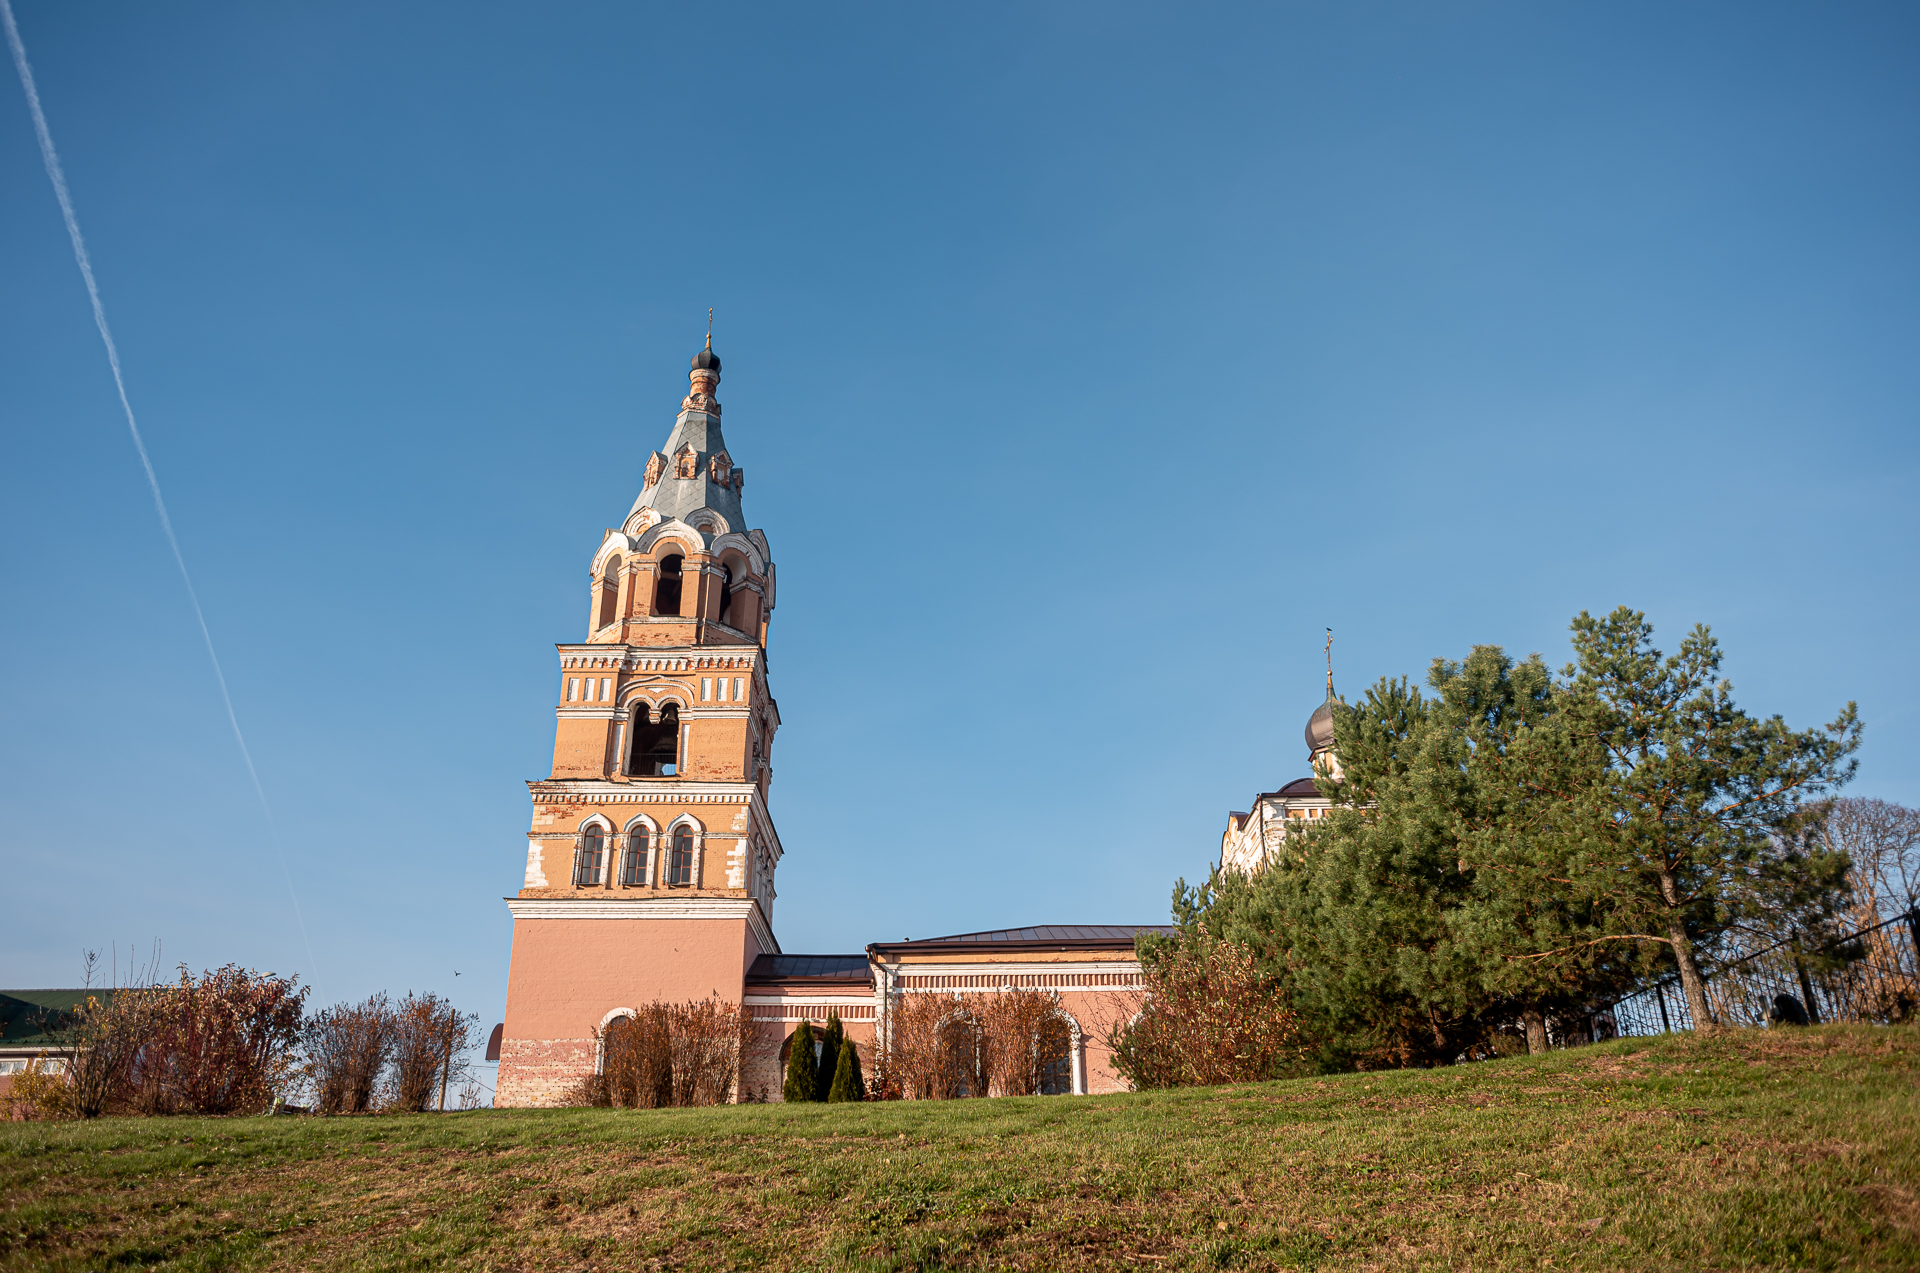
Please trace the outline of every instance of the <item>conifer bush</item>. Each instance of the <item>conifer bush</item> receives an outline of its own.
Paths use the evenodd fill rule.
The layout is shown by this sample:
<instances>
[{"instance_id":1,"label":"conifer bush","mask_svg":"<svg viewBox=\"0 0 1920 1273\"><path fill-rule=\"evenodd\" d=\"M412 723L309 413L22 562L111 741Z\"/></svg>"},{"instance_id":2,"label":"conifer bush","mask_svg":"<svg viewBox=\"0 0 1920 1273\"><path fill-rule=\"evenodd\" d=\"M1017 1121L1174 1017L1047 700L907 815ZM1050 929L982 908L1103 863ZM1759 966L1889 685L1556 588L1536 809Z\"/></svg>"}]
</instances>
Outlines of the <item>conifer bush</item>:
<instances>
[{"instance_id":1,"label":"conifer bush","mask_svg":"<svg viewBox=\"0 0 1920 1273\"><path fill-rule=\"evenodd\" d=\"M839 1103L865 1100L865 1089L856 1043L851 1039L842 1038L827 1100L831 1103Z\"/></svg>"},{"instance_id":2,"label":"conifer bush","mask_svg":"<svg viewBox=\"0 0 1920 1273\"><path fill-rule=\"evenodd\" d=\"M802 1021L789 1038L787 1067L783 1087L783 1099L788 1102L813 1102L816 1097L817 1079L813 1032L810 1021Z\"/></svg>"},{"instance_id":3,"label":"conifer bush","mask_svg":"<svg viewBox=\"0 0 1920 1273\"><path fill-rule=\"evenodd\" d=\"M830 1009L826 1023L821 1035L817 1063L814 1100L823 1103L829 1100L844 1035L844 1029L836 1011Z\"/></svg>"}]
</instances>

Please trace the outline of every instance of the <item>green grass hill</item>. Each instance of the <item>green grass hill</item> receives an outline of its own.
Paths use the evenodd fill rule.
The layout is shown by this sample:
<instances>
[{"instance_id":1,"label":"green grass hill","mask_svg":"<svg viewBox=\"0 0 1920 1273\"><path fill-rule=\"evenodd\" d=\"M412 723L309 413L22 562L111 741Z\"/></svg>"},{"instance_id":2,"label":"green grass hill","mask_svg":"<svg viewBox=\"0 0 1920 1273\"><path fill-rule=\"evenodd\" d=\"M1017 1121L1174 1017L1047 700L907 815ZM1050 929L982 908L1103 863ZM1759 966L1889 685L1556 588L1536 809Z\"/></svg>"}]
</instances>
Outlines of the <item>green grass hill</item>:
<instances>
[{"instance_id":1,"label":"green grass hill","mask_svg":"<svg viewBox=\"0 0 1920 1273\"><path fill-rule=\"evenodd\" d=\"M390 1117L107 1120L89 1124L0 1124L0 1269L568 1270L720 1269L1906 1269L1920 1268L1920 1029L1825 1027L1627 1041L1550 1055L1455 1067L1106 1097L666 1110L491 1111Z\"/></svg>"}]
</instances>

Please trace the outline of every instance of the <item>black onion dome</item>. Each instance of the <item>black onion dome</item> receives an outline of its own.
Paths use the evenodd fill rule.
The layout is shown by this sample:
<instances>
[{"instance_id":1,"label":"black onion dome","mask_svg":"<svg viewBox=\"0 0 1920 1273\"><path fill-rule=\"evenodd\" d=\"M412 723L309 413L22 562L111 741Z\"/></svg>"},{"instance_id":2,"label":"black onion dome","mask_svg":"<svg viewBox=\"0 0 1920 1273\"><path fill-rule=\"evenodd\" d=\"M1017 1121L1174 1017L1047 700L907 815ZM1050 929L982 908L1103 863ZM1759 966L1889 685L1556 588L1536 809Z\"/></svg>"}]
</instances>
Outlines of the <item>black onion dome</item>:
<instances>
[{"instance_id":1,"label":"black onion dome","mask_svg":"<svg viewBox=\"0 0 1920 1273\"><path fill-rule=\"evenodd\" d=\"M713 352L709 346L695 355L691 363L692 370L711 370L718 374L721 369L721 363L719 357Z\"/></svg>"},{"instance_id":2,"label":"black onion dome","mask_svg":"<svg viewBox=\"0 0 1920 1273\"><path fill-rule=\"evenodd\" d=\"M1316 753L1333 748L1335 740L1333 717L1330 700L1322 703L1312 714L1305 728L1305 739L1311 753Z\"/></svg>"}]
</instances>

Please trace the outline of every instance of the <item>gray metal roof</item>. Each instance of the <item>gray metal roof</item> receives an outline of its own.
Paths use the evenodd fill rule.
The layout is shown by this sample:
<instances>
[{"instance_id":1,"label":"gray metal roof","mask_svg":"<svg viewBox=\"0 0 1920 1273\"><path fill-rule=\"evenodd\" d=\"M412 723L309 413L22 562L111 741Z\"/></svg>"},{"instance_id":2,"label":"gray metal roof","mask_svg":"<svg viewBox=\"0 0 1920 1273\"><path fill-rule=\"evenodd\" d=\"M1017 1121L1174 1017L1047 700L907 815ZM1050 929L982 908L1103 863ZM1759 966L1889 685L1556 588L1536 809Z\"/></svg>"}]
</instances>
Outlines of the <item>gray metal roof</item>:
<instances>
[{"instance_id":1,"label":"gray metal roof","mask_svg":"<svg viewBox=\"0 0 1920 1273\"><path fill-rule=\"evenodd\" d=\"M763 954L755 958L745 978L750 982L796 979L827 979L863 983L870 979L870 966L866 954L841 955Z\"/></svg>"},{"instance_id":2,"label":"gray metal roof","mask_svg":"<svg viewBox=\"0 0 1920 1273\"><path fill-rule=\"evenodd\" d=\"M644 489L630 510L628 517L644 507L656 510L663 519L687 520L688 515L702 508L711 509L724 519L729 530L742 533L747 530L738 489L713 481L708 460L715 454L727 450L722 434L720 415L689 409L681 412L662 452L668 461L667 468L655 486ZM676 478L675 459L682 449L690 444L697 454L695 477ZM730 467L738 467L737 458L729 455Z\"/></svg>"},{"instance_id":3,"label":"gray metal roof","mask_svg":"<svg viewBox=\"0 0 1920 1273\"><path fill-rule=\"evenodd\" d=\"M1062 942L1130 942L1141 932L1176 932L1176 927L1162 925L1045 925L1004 930L995 930L880 944L888 946L909 946L927 943L974 943L979 944L1021 942L1049 943Z\"/></svg>"}]
</instances>

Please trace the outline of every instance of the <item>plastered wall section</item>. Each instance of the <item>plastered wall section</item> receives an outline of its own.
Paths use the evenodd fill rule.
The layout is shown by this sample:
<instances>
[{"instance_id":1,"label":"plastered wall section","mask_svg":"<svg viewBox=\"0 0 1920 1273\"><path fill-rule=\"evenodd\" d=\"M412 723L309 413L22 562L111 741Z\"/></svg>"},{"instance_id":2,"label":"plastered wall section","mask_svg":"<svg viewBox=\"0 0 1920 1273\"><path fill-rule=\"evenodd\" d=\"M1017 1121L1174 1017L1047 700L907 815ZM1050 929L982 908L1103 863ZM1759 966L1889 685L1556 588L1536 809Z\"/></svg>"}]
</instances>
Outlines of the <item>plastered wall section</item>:
<instances>
[{"instance_id":1,"label":"plastered wall section","mask_svg":"<svg viewBox=\"0 0 1920 1273\"><path fill-rule=\"evenodd\" d=\"M595 1065L597 1030L610 1011L656 1001L681 1002L712 997L727 1003L740 1003L745 969L761 949L743 919L516 919L496 1099L499 1106L541 1106L561 1104Z\"/></svg>"}]
</instances>

